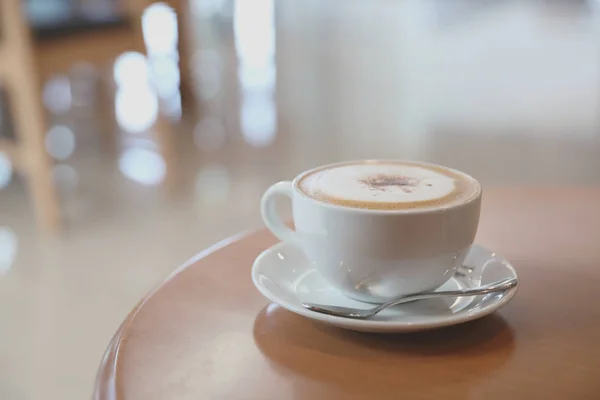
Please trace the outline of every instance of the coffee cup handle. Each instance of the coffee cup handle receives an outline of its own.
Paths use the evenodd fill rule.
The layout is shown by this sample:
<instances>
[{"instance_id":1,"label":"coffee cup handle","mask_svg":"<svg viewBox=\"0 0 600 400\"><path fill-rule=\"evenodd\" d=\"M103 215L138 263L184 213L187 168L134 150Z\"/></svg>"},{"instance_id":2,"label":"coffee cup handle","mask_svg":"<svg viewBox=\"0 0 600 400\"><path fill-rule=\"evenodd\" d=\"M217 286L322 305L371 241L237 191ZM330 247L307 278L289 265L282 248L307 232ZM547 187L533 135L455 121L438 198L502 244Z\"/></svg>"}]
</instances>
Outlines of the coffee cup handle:
<instances>
[{"instance_id":1,"label":"coffee cup handle","mask_svg":"<svg viewBox=\"0 0 600 400\"><path fill-rule=\"evenodd\" d=\"M283 242L293 244L297 244L297 233L286 225L277 212L275 200L282 195L292 199L293 193L293 189L292 182L288 181L282 181L271 186L264 194L261 201L261 213L265 224L270 231L279 239Z\"/></svg>"}]
</instances>

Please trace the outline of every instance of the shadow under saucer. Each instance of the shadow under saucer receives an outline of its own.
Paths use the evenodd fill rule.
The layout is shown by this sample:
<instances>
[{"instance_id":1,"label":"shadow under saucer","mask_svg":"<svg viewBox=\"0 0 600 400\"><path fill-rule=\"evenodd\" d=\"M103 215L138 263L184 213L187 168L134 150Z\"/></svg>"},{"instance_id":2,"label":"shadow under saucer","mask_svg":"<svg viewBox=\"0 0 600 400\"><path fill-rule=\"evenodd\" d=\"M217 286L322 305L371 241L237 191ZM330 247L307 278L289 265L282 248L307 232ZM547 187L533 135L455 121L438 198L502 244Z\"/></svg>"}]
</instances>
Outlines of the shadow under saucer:
<instances>
[{"instance_id":1,"label":"shadow under saucer","mask_svg":"<svg viewBox=\"0 0 600 400\"><path fill-rule=\"evenodd\" d=\"M288 311L276 304L270 304L256 316L253 331L256 345L277 371L287 376L325 383L335 392L332 396L347 393L368 393L372 396L383 395L396 389L407 398L414 392L424 398L441 396L441 391L450 387L467 389L504 366L510 359L515 347L513 331L501 316L494 314L471 322L430 331L398 334L375 334L354 332L317 323Z\"/></svg>"}]
</instances>

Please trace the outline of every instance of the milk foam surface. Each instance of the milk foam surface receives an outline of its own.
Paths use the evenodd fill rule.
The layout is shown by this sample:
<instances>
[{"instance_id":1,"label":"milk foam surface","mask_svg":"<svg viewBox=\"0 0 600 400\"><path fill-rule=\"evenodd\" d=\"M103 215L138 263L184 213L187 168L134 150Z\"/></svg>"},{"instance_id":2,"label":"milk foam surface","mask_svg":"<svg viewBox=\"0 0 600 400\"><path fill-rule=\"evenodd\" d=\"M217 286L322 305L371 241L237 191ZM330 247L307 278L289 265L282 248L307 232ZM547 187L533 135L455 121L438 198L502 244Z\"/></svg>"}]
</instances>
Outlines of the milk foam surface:
<instances>
[{"instance_id":1,"label":"milk foam surface","mask_svg":"<svg viewBox=\"0 0 600 400\"><path fill-rule=\"evenodd\" d=\"M363 203L373 205L380 204L425 203L449 197L458 190L456 186L456 179L451 173L445 174L440 171L417 165L394 163L358 163L326 168L306 176L300 183L301 190L311 197L335 203L339 202L351 202L355 206L359 206Z\"/></svg>"}]
</instances>

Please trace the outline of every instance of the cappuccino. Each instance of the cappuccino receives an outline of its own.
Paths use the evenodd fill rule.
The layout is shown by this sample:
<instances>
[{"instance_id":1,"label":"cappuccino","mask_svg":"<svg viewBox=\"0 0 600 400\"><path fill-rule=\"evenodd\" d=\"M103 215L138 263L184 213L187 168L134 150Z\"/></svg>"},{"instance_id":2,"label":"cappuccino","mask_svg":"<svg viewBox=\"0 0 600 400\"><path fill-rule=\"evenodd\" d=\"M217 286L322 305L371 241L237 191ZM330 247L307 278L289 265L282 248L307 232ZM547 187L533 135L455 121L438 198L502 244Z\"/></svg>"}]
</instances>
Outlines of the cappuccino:
<instances>
[{"instance_id":1,"label":"cappuccino","mask_svg":"<svg viewBox=\"0 0 600 400\"><path fill-rule=\"evenodd\" d=\"M466 202L476 197L481 190L477 181L465 174L440 166L408 162L367 161L330 166L310 172L299 180L298 187L304 194L316 200L329 204L355 208L382 210L401 210L452 206Z\"/></svg>"}]
</instances>

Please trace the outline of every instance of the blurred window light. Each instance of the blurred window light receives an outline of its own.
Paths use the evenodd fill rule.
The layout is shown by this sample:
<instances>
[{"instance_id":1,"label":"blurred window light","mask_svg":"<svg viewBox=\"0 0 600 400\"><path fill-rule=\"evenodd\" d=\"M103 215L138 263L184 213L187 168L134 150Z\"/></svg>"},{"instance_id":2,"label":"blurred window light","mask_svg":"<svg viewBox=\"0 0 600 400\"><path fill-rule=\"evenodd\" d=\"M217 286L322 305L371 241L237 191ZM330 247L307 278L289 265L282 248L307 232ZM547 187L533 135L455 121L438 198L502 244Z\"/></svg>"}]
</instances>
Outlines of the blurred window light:
<instances>
[{"instance_id":1,"label":"blurred window light","mask_svg":"<svg viewBox=\"0 0 600 400\"><path fill-rule=\"evenodd\" d=\"M116 83L119 87L132 86L149 86L149 71L147 59L143 54L136 52L125 52L117 58L114 64L114 78Z\"/></svg>"},{"instance_id":2,"label":"blurred window light","mask_svg":"<svg viewBox=\"0 0 600 400\"><path fill-rule=\"evenodd\" d=\"M214 117L209 116L200 120L194 129L194 142L197 147L203 151L212 152L221 148L225 142L226 132L224 127L220 120Z\"/></svg>"},{"instance_id":3,"label":"blurred window light","mask_svg":"<svg viewBox=\"0 0 600 400\"><path fill-rule=\"evenodd\" d=\"M244 138L247 143L255 147L265 147L269 145L275 140L277 120L275 105L272 97L269 92L245 92L240 111L240 121L242 133Z\"/></svg>"},{"instance_id":4,"label":"blurred window light","mask_svg":"<svg viewBox=\"0 0 600 400\"><path fill-rule=\"evenodd\" d=\"M114 15L119 12L119 1L111 0L77 0L79 8L86 17L90 19L102 20L108 18L114 18Z\"/></svg>"},{"instance_id":5,"label":"blurred window light","mask_svg":"<svg viewBox=\"0 0 600 400\"><path fill-rule=\"evenodd\" d=\"M197 16L205 18L209 18L215 15L221 14L228 2L227 0L192 0L191 7L191 11Z\"/></svg>"},{"instance_id":6,"label":"blurred window light","mask_svg":"<svg viewBox=\"0 0 600 400\"><path fill-rule=\"evenodd\" d=\"M0 274L6 274L10 270L13 265L16 258L18 246L18 237L14 231L10 227L6 226L0 226Z\"/></svg>"},{"instance_id":7,"label":"blurred window light","mask_svg":"<svg viewBox=\"0 0 600 400\"><path fill-rule=\"evenodd\" d=\"M124 138L123 141L125 148L138 148L150 150L155 152L159 152L159 147L155 140L150 137L139 136L135 136L129 135Z\"/></svg>"},{"instance_id":8,"label":"blurred window light","mask_svg":"<svg viewBox=\"0 0 600 400\"><path fill-rule=\"evenodd\" d=\"M131 148L125 150L121 156L119 162L119 169L124 176L134 181L146 186L156 186L163 182L166 174L166 164L162 156L156 152L150 150L139 148Z\"/></svg>"},{"instance_id":9,"label":"blurred window light","mask_svg":"<svg viewBox=\"0 0 600 400\"><path fill-rule=\"evenodd\" d=\"M258 0L252 1L236 0L234 8L234 27L236 52L239 59L238 78L243 91L242 103L240 109L240 123L243 136L246 142L255 147L264 147L270 145L275 138L277 121L276 110L272 95L276 79L276 70L274 62L275 50L274 0Z\"/></svg>"},{"instance_id":10,"label":"blurred window light","mask_svg":"<svg viewBox=\"0 0 600 400\"><path fill-rule=\"evenodd\" d=\"M276 69L274 63L272 63L260 68L249 67L241 64L238 69L238 78L241 85L245 90L273 90L276 82Z\"/></svg>"},{"instance_id":11,"label":"blurred window light","mask_svg":"<svg viewBox=\"0 0 600 400\"><path fill-rule=\"evenodd\" d=\"M61 191L65 192L72 191L76 188L79 182L79 174L75 168L70 165L66 164L58 164L54 166L52 173L53 179L55 183Z\"/></svg>"},{"instance_id":12,"label":"blurred window light","mask_svg":"<svg viewBox=\"0 0 600 400\"><path fill-rule=\"evenodd\" d=\"M169 97L179 92L180 80L180 71L175 58L167 56L159 56L149 59L149 63L152 76L153 85L156 89L160 97Z\"/></svg>"},{"instance_id":13,"label":"blurred window light","mask_svg":"<svg viewBox=\"0 0 600 400\"><path fill-rule=\"evenodd\" d=\"M58 115L64 114L70 110L72 106L72 99L71 84L69 78L64 75L59 75L51 78L44 85L42 96L45 107L52 113Z\"/></svg>"},{"instance_id":14,"label":"blurred window light","mask_svg":"<svg viewBox=\"0 0 600 400\"><path fill-rule=\"evenodd\" d=\"M64 160L70 157L74 151L76 145L75 140L75 135L71 129L62 125L58 125L51 128L46 135L45 140L45 146L49 154L54 158L58 160Z\"/></svg>"},{"instance_id":15,"label":"blurred window light","mask_svg":"<svg viewBox=\"0 0 600 400\"><path fill-rule=\"evenodd\" d=\"M255 68L267 65L272 62L275 52L274 2L274 0L236 0L234 8L234 30L236 51L241 63Z\"/></svg>"},{"instance_id":16,"label":"blurred window light","mask_svg":"<svg viewBox=\"0 0 600 400\"><path fill-rule=\"evenodd\" d=\"M197 81L196 89L199 95L202 100L207 101L213 99L218 95L221 88L221 84L220 79L211 79L206 81L200 80Z\"/></svg>"},{"instance_id":17,"label":"blurred window light","mask_svg":"<svg viewBox=\"0 0 600 400\"><path fill-rule=\"evenodd\" d=\"M117 90L115 101L115 113L118 124L127 132L136 134L144 132L151 128L158 118L159 104L156 93L148 86L141 86L137 87L124 87Z\"/></svg>"},{"instance_id":18,"label":"blurred window light","mask_svg":"<svg viewBox=\"0 0 600 400\"><path fill-rule=\"evenodd\" d=\"M69 1L59 1L37 0L28 0L25 9L29 20L37 24L50 24L62 21L68 18L71 13L71 8L72 6Z\"/></svg>"},{"instance_id":19,"label":"blurred window light","mask_svg":"<svg viewBox=\"0 0 600 400\"><path fill-rule=\"evenodd\" d=\"M165 3L159 2L151 5L145 9L142 15L142 28L145 42L150 56L162 54L172 54L177 52L178 34L178 27L177 16L174 9Z\"/></svg>"},{"instance_id":20,"label":"blurred window light","mask_svg":"<svg viewBox=\"0 0 600 400\"><path fill-rule=\"evenodd\" d=\"M218 52L212 49L203 49L195 52L192 57L192 64L196 69L200 69L201 73L203 69L207 69L216 70L220 72L223 68L223 64L222 57Z\"/></svg>"},{"instance_id":21,"label":"blurred window light","mask_svg":"<svg viewBox=\"0 0 600 400\"><path fill-rule=\"evenodd\" d=\"M12 168L12 164L9 158L4 153L0 152L0 190L8 186L12 178L12 174L13 170Z\"/></svg>"},{"instance_id":22,"label":"blurred window light","mask_svg":"<svg viewBox=\"0 0 600 400\"><path fill-rule=\"evenodd\" d=\"M171 121L176 122L181 120L182 114L182 104L180 92L176 92L171 96L162 100L161 105L162 103L162 110L163 114L167 116Z\"/></svg>"},{"instance_id":23,"label":"blurred window light","mask_svg":"<svg viewBox=\"0 0 600 400\"><path fill-rule=\"evenodd\" d=\"M229 173L225 167L219 166L206 166L199 171L196 178L195 189L196 196L204 203L217 204L224 203L229 198L231 185L231 179Z\"/></svg>"},{"instance_id":24,"label":"blurred window light","mask_svg":"<svg viewBox=\"0 0 600 400\"><path fill-rule=\"evenodd\" d=\"M194 54L192 63L195 79L198 85L198 89L200 96L203 100L209 100L215 97L219 92L221 85L221 80L223 68L221 56L215 50L201 50Z\"/></svg>"}]
</instances>

